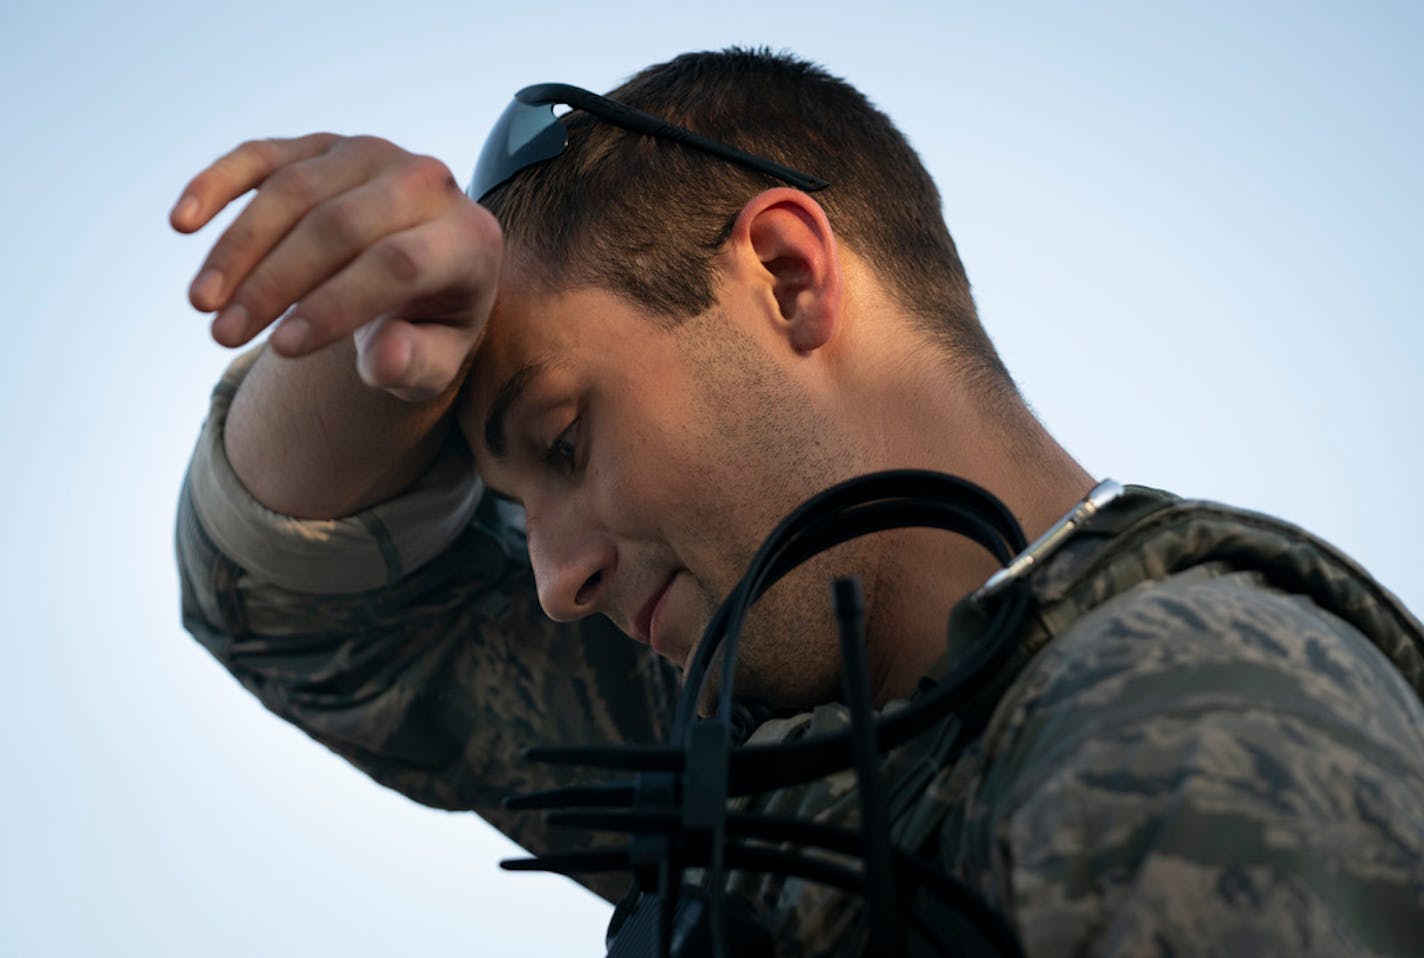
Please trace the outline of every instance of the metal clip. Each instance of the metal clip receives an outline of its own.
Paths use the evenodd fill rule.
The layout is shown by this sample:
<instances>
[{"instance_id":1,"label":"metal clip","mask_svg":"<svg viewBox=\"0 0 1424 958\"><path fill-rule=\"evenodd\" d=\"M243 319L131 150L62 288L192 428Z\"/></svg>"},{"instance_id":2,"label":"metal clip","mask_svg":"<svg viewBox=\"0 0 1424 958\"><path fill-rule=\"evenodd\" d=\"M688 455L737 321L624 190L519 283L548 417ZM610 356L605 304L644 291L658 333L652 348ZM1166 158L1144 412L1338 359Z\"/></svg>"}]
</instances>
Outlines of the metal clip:
<instances>
[{"instance_id":1,"label":"metal clip","mask_svg":"<svg viewBox=\"0 0 1424 958\"><path fill-rule=\"evenodd\" d=\"M1121 496L1125 490L1122 484L1112 479L1105 479L1090 491L1087 496L1003 568L997 571L970 597L979 608L1013 582L1024 577L1030 570L1053 554L1089 519L1109 503Z\"/></svg>"}]
</instances>

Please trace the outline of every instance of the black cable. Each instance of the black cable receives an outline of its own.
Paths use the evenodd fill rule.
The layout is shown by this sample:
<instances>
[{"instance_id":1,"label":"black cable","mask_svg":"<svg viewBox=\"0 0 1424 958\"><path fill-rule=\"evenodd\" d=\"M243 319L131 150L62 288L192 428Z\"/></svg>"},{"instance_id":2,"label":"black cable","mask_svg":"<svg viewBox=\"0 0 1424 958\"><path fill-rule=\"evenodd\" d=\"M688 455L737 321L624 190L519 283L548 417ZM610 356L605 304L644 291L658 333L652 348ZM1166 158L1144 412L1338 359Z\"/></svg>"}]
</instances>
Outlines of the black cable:
<instances>
[{"instance_id":1,"label":"black cable","mask_svg":"<svg viewBox=\"0 0 1424 958\"><path fill-rule=\"evenodd\" d=\"M720 632L734 605L740 603L748 578L767 562L768 554L775 551L807 525L856 505L885 498L918 499L932 506L953 502L964 507L964 511L1001 530L1012 554L1021 551L1027 545L1017 521L1001 502L978 486L953 476L918 470L894 470L864 476L838 484L809 499L786 517L766 539L749 565L747 574L719 608L708 628L687 673L684 690L696 687L694 694L680 697L674 723L675 730L686 729L711 657L720 641ZM709 647L708 639L717 636Z\"/></svg>"},{"instance_id":2,"label":"black cable","mask_svg":"<svg viewBox=\"0 0 1424 958\"><path fill-rule=\"evenodd\" d=\"M722 630L724 666L717 714L729 714L735 678L729 671L729 662L735 659L743 623L752 603L783 577L811 557L846 541L879 531L915 526L936 528L961 534L983 544L1001 563L1007 563L1013 554L1000 540L996 529L955 505L912 499L863 503L810 522L768 555L765 567L748 572L746 589ZM705 683L705 673L699 681Z\"/></svg>"},{"instance_id":3,"label":"black cable","mask_svg":"<svg viewBox=\"0 0 1424 958\"><path fill-rule=\"evenodd\" d=\"M946 677L901 709L877 719L877 737L883 750L890 750L929 728L951 711L956 699L975 685L976 681L999 666L1013 650L1013 643L1028 609L1028 593L1017 585L1002 593L998 615L978 644L967 652ZM729 796L738 796L781 787L824 775L851 764L848 729L775 745L747 745L734 750L729 757ZM681 772L685 762L685 750L676 746L555 746L527 748L522 755L531 761L631 771Z\"/></svg>"},{"instance_id":4,"label":"black cable","mask_svg":"<svg viewBox=\"0 0 1424 958\"><path fill-rule=\"evenodd\" d=\"M509 796L503 800L502 805L506 810L523 811L572 807L626 807L634 802L634 787L630 784L617 783L571 786L522 795Z\"/></svg>"},{"instance_id":5,"label":"black cable","mask_svg":"<svg viewBox=\"0 0 1424 958\"><path fill-rule=\"evenodd\" d=\"M966 534L984 545L1004 563L1014 555L1005 539L1018 545L1024 539L1015 519L1000 507L1006 531L997 530L970 511L904 491L905 486L920 483L953 486L957 492L978 496L977 487L927 474L888 476L882 474L839 485L783 524L782 536L772 533L729 600L731 612L721 628L709 629L703 640L715 647L719 634L723 642L723 671L716 716L724 720L731 715L736 660L742 625L752 603L782 576L815 554L854 537L889 528L930 524ZM877 791L878 738L866 688L863 706L852 718L850 739L861 743L856 758L857 781L862 793L862 813L870 829L865 836L866 866L878 879L867 887L871 934L877 953L904 953L903 931L895 915L892 874L888 866L888 828L882 823L883 809ZM680 713L699 697L706 673L687 683L682 692ZM708 878L710 887L721 887L723 865L719 842L714 847ZM863 658L843 659L843 674L851 681L865 682ZM712 896L714 956L721 958L719 896ZM904 496L909 501L869 501L889 495ZM697 757L702 764L724 758L724 754ZM834 511L825 507L825 501L843 499ZM854 639L857 650L864 640Z\"/></svg>"},{"instance_id":6,"label":"black cable","mask_svg":"<svg viewBox=\"0 0 1424 958\"><path fill-rule=\"evenodd\" d=\"M632 807L628 812L550 814L550 824L612 827L635 835L627 849L562 854L505 865L518 870L539 869L572 873L632 869L646 893L656 890L657 954L669 956L684 867L707 868L709 930L714 958L726 956L721 905L724 868L744 868L788 874L844 886L866 897L868 931L875 953L904 954L904 927L894 891L897 875L940 898L1006 955L1022 954L1011 929L999 915L963 885L892 845L879 785L880 750L889 751L952 714L981 690L1012 653L1029 606L1026 588L1014 582L991 602L977 641L954 662L946 677L896 712L876 719L871 709L860 628L842 618L843 677L851 724L840 732L774 745L731 748L732 694L741 629L753 603L785 575L816 554L851 539L882 530L914 526L944 529L970 538L1004 563L1027 546L1019 524L998 499L968 481L936 473L903 469L850 480L813 497L786 517L763 543L740 581L715 612L689 665L667 746L528 749L529 759L637 771L637 782L558 789L514 800L509 807ZM853 765L861 795L861 834L816 824L726 813L727 798L803 783ZM732 836L756 834L773 841L796 840L862 857L863 874L788 850L729 843ZM711 719L694 721L713 655L724 653L718 704ZM943 950L946 940L907 904L902 916ZM644 778L666 783L644 793Z\"/></svg>"},{"instance_id":7,"label":"black cable","mask_svg":"<svg viewBox=\"0 0 1424 958\"><path fill-rule=\"evenodd\" d=\"M868 932L871 952L878 955L904 954L905 950L903 927L899 922L888 817L878 771L880 756L864 649L865 636L862 595L858 580L842 577L833 583L833 598L838 625L842 663L842 684L850 721L851 742L860 803L861 854L864 861Z\"/></svg>"},{"instance_id":8,"label":"black cable","mask_svg":"<svg viewBox=\"0 0 1424 958\"><path fill-rule=\"evenodd\" d=\"M981 488L960 478L922 470L892 470L852 479L832 487L806 501L783 520L761 546L742 579L715 613L688 669L674 721L673 742L686 731L706 677L711 657L725 640L735 644L750 605L776 580L766 578L774 558L800 535L824 522L835 522L859 507L885 498L920 507L920 518L912 522L887 518L887 522L821 545L820 550L866 532L915 525L939 525L924 518L931 513L956 516L975 529L965 533L1005 563L1028 544L1016 519L999 500ZM790 566L777 570L777 578L789 571Z\"/></svg>"},{"instance_id":9,"label":"black cable","mask_svg":"<svg viewBox=\"0 0 1424 958\"><path fill-rule=\"evenodd\" d=\"M958 910L1000 954L1014 958L1024 958L1022 949L1008 924L967 887L911 853L894 849L894 865L904 876ZM788 875L829 884L860 895L865 891L865 876L841 865L783 850L737 843L728 848L728 867ZM729 833L742 837L781 842L798 842L841 854L856 855L861 839L851 831L797 819L768 816L733 814L728 817ZM501 867L510 871L547 871L568 875L627 870L627 847L619 849L572 852L500 862ZM548 817L550 822L573 827L621 831L655 831L676 826L677 813L668 811L657 813L562 813ZM918 921L927 937L943 939ZM942 945L943 953L954 954L953 947Z\"/></svg>"}]
</instances>

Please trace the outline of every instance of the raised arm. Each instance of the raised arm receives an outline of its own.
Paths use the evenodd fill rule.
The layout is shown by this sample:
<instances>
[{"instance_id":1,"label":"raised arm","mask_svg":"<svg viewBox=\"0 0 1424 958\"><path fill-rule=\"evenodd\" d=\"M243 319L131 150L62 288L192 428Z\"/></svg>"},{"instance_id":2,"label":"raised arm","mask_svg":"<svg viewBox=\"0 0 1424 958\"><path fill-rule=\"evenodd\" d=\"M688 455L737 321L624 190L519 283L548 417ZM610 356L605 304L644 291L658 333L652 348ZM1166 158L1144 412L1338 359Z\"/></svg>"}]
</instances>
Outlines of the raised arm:
<instances>
[{"instance_id":1,"label":"raised arm","mask_svg":"<svg viewBox=\"0 0 1424 958\"><path fill-rule=\"evenodd\" d=\"M191 181L171 216L176 229L195 232L225 205L251 189L257 194L213 247L190 292L194 306L218 312L212 333L224 345L241 346L276 322L269 344L238 359L218 386L183 489L176 531L185 627L263 704L380 781L427 805L476 810L525 847L544 852L570 840L498 805L508 793L565 784L568 772L526 766L520 750L540 742L654 741L672 675L641 646L618 637L601 620L562 626L542 615L516 514L483 493L462 439L449 428L450 408L488 315L500 262L500 231L486 212L461 195L443 166L378 140L321 136L244 144ZM588 883L606 896L618 893L621 881Z\"/></svg>"}]
</instances>

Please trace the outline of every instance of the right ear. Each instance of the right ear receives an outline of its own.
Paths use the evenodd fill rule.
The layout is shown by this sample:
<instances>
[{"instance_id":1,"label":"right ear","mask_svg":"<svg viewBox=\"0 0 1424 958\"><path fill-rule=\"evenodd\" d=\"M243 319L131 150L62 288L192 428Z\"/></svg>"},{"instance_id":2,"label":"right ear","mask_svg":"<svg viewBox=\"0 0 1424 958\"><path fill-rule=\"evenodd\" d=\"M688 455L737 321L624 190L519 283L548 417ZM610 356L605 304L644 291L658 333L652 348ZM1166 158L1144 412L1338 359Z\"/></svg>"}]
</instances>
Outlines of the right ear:
<instances>
[{"instance_id":1,"label":"right ear","mask_svg":"<svg viewBox=\"0 0 1424 958\"><path fill-rule=\"evenodd\" d=\"M783 187L761 192L743 207L732 227L724 260L723 283L742 283L760 313L795 352L808 354L828 343L836 331L843 301L841 265L834 234L823 208L805 192Z\"/></svg>"}]
</instances>

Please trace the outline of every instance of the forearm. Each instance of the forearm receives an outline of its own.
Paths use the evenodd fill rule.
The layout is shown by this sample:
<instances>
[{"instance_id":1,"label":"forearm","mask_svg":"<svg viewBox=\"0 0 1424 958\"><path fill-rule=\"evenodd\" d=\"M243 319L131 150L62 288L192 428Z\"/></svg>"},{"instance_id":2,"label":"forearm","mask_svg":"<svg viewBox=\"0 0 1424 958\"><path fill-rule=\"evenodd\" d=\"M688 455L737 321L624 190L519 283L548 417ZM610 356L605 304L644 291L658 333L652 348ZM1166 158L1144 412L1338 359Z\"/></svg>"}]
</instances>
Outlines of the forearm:
<instances>
[{"instance_id":1,"label":"forearm","mask_svg":"<svg viewBox=\"0 0 1424 958\"><path fill-rule=\"evenodd\" d=\"M252 500L233 475L223 453L222 433L247 362L242 360L218 384L180 499L176 538L185 627L263 704L386 785L428 806L476 809L509 837L540 853L580 848L581 837L498 805L512 791L554 788L570 784L574 774L565 768L538 769L520 761L521 749L537 743L654 742L667 733L659 721L674 678L645 645L619 639L602 618L576 626L551 622L539 610L528 563L504 520L505 508L488 499L479 511L478 483L460 479L470 471L463 445L452 441L407 492L359 515L335 520L300 520L270 512ZM607 898L623 890L616 876L595 876L583 882Z\"/></svg>"},{"instance_id":2,"label":"forearm","mask_svg":"<svg viewBox=\"0 0 1424 958\"><path fill-rule=\"evenodd\" d=\"M349 337L309 356L290 360L265 349L238 389L227 422L224 447L235 474L259 502L276 512L300 518L335 518L353 514L401 493L426 471L449 434L451 405L458 391L459 378L439 396L422 402L407 402L365 384L358 375L355 348Z\"/></svg>"}]
</instances>

